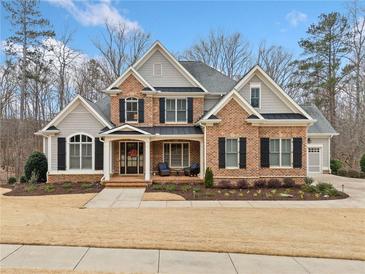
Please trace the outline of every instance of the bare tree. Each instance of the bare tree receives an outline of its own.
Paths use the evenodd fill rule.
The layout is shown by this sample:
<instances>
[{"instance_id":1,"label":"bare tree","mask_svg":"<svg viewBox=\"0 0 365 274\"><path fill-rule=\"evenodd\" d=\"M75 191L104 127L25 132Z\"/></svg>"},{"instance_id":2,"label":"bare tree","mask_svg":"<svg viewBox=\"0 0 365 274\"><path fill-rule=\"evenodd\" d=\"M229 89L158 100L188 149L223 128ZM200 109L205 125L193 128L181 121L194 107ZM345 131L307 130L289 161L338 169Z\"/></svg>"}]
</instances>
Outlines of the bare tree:
<instances>
[{"instance_id":1,"label":"bare tree","mask_svg":"<svg viewBox=\"0 0 365 274\"><path fill-rule=\"evenodd\" d=\"M211 31L207 37L200 40L183 53L182 58L189 60L201 61L220 71L228 76L232 78L239 78L248 70L251 65L252 56L249 42L244 39L240 33L225 34L225 33L217 31Z\"/></svg>"},{"instance_id":2,"label":"bare tree","mask_svg":"<svg viewBox=\"0 0 365 274\"><path fill-rule=\"evenodd\" d=\"M119 77L126 68L131 65L139 58L149 45L150 41L150 35L139 30L134 30L130 31L124 24L120 24L116 27L106 23L105 25L106 33L101 35L102 39L101 40L95 39L93 41L94 46L97 48L101 55L101 59L99 61L104 74L107 78L109 83L113 82L118 77Z\"/></svg>"}]
</instances>

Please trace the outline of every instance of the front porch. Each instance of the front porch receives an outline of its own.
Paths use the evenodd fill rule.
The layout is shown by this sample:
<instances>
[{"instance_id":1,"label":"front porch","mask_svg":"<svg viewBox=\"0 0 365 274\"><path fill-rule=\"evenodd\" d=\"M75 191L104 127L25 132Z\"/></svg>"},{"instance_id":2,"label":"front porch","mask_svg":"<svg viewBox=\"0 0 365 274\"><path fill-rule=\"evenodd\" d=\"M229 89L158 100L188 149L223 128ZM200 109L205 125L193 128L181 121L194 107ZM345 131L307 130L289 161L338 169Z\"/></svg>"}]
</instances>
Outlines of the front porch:
<instances>
[{"instance_id":1,"label":"front porch","mask_svg":"<svg viewBox=\"0 0 365 274\"><path fill-rule=\"evenodd\" d=\"M204 144L202 138L167 138L167 137L155 139L149 138L136 138L129 136L124 138L112 138L108 137L104 139L104 176L102 180L107 186L144 186L150 183L201 183L203 178L204 164L203 158L204 154ZM200 164L200 175L193 177L184 175L184 168L189 167L194 163ZM170 176L159 176L158 164L162 162L167 162L169 166L170 172Z\"/></svg>"}]
</instances>

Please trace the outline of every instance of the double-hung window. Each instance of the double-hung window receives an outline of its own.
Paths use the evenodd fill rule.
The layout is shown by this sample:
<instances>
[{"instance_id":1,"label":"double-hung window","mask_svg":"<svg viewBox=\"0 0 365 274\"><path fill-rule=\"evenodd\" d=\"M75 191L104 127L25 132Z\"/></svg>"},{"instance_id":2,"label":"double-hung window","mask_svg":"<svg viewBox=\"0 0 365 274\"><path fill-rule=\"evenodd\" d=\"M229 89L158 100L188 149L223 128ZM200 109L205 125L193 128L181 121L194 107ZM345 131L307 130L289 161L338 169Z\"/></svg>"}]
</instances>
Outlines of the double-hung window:
<instances>
[{"instance_id":1,"label":"double-hung window","mask_svg":"<svg viewBox=\"0 0 365 274\"><path fill-rule=\"evenodd\" d=\"M261 87L260 83L251 83L250 88L250 94L251 102L251 106L255 108L260 108L260 99Z\"/></svg>"},{"instance_id":2,"label":"double-hung window","mask_svg":"<svg viewBox=\"0 0 365 274\"><path fill-rule=\"evenodd\" d=\"M138 120L138 99L136 98L127 98L125 101L126 106L125 108L125 112L126 122L137 122Z\"/></svg>"},{"instance_id":3,"label":"double-hung window","mask_svg":"<svg viewBox=\"0 0 365 274\"><path fill-rule=\"evenodd\" d=\"M270 139L270 166L275 167L291 167L292 165L292 140L290 139Z\"/></svg>"},{"instance_id":4,"label":"double-hung window","mask_svg":"<svg viewBox=\"0 0 365 274\"><path fill-rule=\"evenodd\" d=\"M239 152L238 139L226 139L225 146L225 159L226 167L231 168L238 168L238 164L239 162L238 158L239 156Z\"/></svg>"},{"instance_id":5,"label":"double-hung window","mask_svg":"<svg viewBox=\"0 0 365 274\"><path fill-rule=\"evenodd\" d=\"M69 141L69 168L72 169L92 169L92 144L93 142L91 137L85 135L79 134L71 137Z\"/></svg>"},{"instance_id":6,"label":"double-hung window","mask_svg":"<svg viewBox=\"0 0 365 274\"><path fill-rule=\"evenodd\" d=\"M164 162L168 163L169 166L175 168L180 168L189 166L189 143L164 143Z\"/></svg>"},{"instance_id":7,"label":"double-hung window","mask_svg":"<svg viewBox=\"0 0 365 274\"><path fill-rule=\"evenodd\" d=\"M174 99L166 99L166 113L165 118L166 116L166 122L187 122L187 102L186 98L181 99L177 98L172 98Z\"/></svg>"}]
</instances>

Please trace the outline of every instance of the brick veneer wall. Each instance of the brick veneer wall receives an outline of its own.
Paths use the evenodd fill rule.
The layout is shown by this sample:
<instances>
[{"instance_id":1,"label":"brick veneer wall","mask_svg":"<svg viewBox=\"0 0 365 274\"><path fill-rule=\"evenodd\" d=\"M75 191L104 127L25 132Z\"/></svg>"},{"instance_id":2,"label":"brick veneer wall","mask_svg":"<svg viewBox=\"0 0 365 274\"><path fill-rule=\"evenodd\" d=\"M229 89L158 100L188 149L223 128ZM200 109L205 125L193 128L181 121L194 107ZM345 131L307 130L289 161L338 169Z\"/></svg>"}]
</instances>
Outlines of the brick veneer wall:
<instances>
[{"instance_id":1,"label":"brick veneer wall","mask_svg":"<svg viewBox=\"0 0 365 274\"><path fill-rule=\"evenodd\" d=\"M78 183L85 182L100 182L101 179L103 175L101 174L53 174L48 174L47 184L48 183L63 183L68 181L71 182L75 183L80 182Z\"/></svg>"},{"instance_id":2,"label":"brick veneer wall","mask_svg":"<svg viewBox=\"0 0 365 274\"><path fill-rule=\"evenodd\" d=\"M123 91L118 94L111 97L111 103L110 107L111 115L111 121L116 125L121 125L119 118L119 102L120 98L135 97L135 98L144 99L144 123L134 123L138 126L170 125L167 123L160 124L159 98L155 97L148 96L142 93L143 86L132 74L118 87ZM204 112L204 98L198 98L193 98L193 124L200 119ZM183 124L184 125L191 125L191 123Z\"/></svg>"},{"instance_id":3,"label":"brick veneer wall","mask_svg":"<svg viewBox=\"0 0 365 274\"><path fill-rule=\"evenodd\" d=\"M207 163L207 167L211 167L216 181L225 178L235 180L241 178L256 179L261 177L268 178L276 177L280 178L289 176L297 179L299 183L306 174L306 145L307 139L306 137L307 127L264 127L252 126L245 121L248 114L233 98L232 100L222 108L217 115L221 120L221 123L206 127L206 133L207 143L206 147ZM260 168L260 138L267 137L271 138L278 137L283 138L302 137L303 143L302 164L303 167L299 169L290 168L286 169ZM234 138L247 137L247 163L245 169L220 169L218 165L218 137Z\"/></svg>"}]
</instances>

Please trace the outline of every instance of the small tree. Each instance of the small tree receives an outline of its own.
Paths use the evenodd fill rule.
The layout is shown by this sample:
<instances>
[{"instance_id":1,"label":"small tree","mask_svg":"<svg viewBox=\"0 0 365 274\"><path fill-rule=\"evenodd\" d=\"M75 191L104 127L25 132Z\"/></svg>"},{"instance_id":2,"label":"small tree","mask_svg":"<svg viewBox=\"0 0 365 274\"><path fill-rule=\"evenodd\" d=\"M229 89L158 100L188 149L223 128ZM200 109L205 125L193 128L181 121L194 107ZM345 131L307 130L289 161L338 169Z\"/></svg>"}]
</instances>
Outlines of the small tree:
<instances>
[{"instance_id":1,"label":"small tree","mask_svg":"<svg viewBox=\"0 0 365 274\"><path fill-rule=\"evenodd\" d=\"M335 160L331 160L330 163L330 167L333 174L337 174L337 171L342 168L342 162L340 160L334 159Z\"/></svg>"},{"instance_id":2,"label":"small tree","mask_svg":"<svg viewBox=\"0 0 365 274\"><path fill-rule=\"evenodd\" d=\"M204 181L205 185L206 188L210 188L213 187L213 173L210 167L207 167L206 169Z\"/></svg>"},{"instance_id":3,"label":"small tree","mask_svg":"<svg viewBox=\"0 0 365 274\"><path fill-rule=\"evenodd\" d=\"M39 152L33 152L29 157L26 162L24 170L25 176L28 182L31 178L33 173L37 175L37 182L45 182L46 180L47 168L48 168L46 156L43 153Z\"/></svg>"},{"instance_id":4,"label":"small tree","mask_svg":"<svg viewBox=\"0 0 365 274\"><path fill-rule=\"evenodd\" d=\"M360 161L360 167L362 172L365 172L365 155L364 153Z\"/></svg>"}]
</instances>

